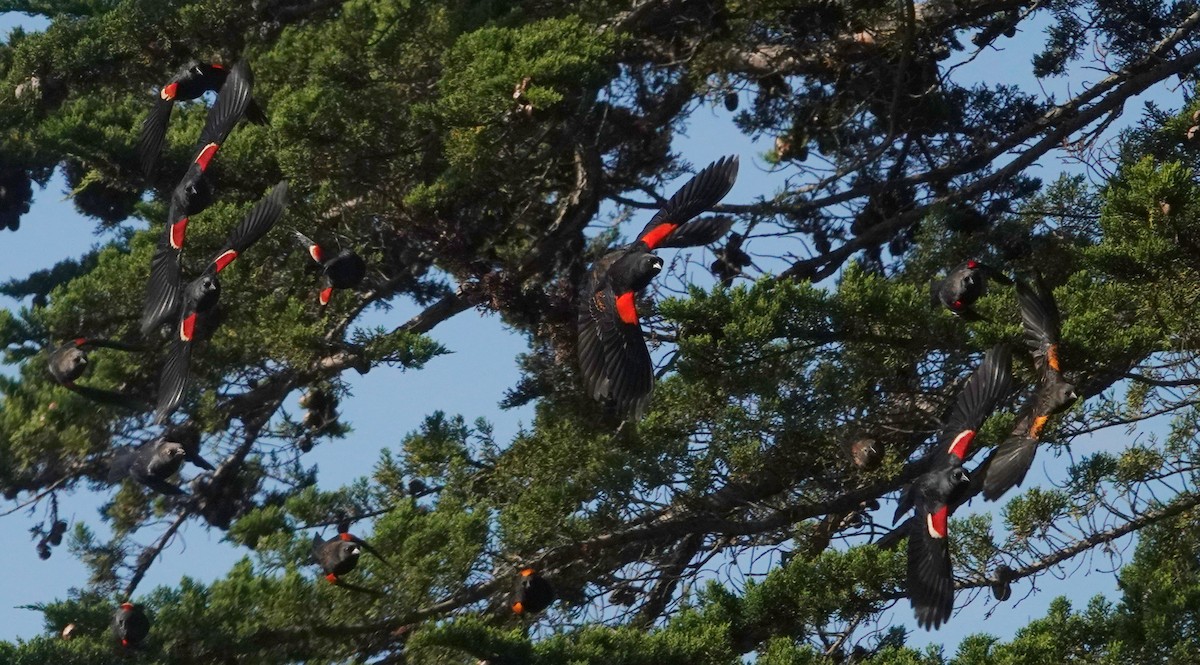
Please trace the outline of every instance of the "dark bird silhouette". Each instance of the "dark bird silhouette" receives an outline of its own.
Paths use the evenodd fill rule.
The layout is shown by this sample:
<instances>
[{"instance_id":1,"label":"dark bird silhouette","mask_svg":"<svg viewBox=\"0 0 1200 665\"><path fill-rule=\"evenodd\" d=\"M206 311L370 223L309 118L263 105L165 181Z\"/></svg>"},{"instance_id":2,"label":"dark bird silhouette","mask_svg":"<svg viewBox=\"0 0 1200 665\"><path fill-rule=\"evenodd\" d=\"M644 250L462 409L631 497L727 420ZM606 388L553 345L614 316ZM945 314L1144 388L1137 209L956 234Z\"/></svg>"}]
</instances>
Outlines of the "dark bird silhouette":
<instances>
[{"instance_id":1,"label":"dark bird silhouette","mask_svg":"<svg viewBox=\"0 0 1200 665\"><path fill-rule=\"evenodd\" d=\"M972 443L977 430L1011 390L1011 351L1005 346L999 345L989 350L984 360L968 379L941 431L936 449L926 459L928 467L901 495L894 521L910 509L915 509L916 519L909 522L908 537L908 594L919 626L928 629L939 628L953 612L953 577L948 542L948 519L953 509L963 501L970 486L970 478L961 465L972 455Z\"/></svg>"},{"instance_id":2,"label":"dark bird silhouette","mask_svg":"<svg viewBox=\"0 0 1200 665\"><path fill-rule=\"evenodd\" d=\"M1012 280L1002 273L972 258L960 264L941 280L936 280L931 284L932 300L948 308L953 313L967 320L974 321L984 318L973 310L972 306L986 291L986 281L990 279L1005 284L1013 284Z\"/></svg>"},{"instance_id":3,"label":"dark bird silhouette","mask_svg":"<svg viewBox=\"0 0 1200 665\"><path fill-rule=\"evenodd\" d=\"M355 570L362 551L368 552L390 567L391 563L365 541L343 530L344 525L339 525L339 533L333 538L326 541L314 532L312 546L312 556L324 573L325 579L333 584L350 590L368 593L374 595L382 595L377 591L347 583L339 578Z\"/></svg>"},{"instance_id":4,"label":"dark bird silhouette","mask_svg":"<svg viewBox=\"0 0 1200 665\"><path fill-rule=\"evenodd\" d=\"M192 61L182 67L159 91L159 97L154 107L142 123L138 146L138 154L143 173L148 180L153 177L164 142L167 128L172 110L176 101L189 101L197 99L206 92L220 90L224 85L230 72L223 64ZM252 100L248 104L245 114L248 120L263 125L268 121L265 113L258 103Z\"/></svg>"},{"instance_id":5,"label":"dark bird silhouette","mask_svg":"<svg viewBox=\"0 0 1200 665\"><path fill-rule=\"evenodd\" d=\"M298 231L294 231L296 239L304 248L312 259L320 265L326 284L319 294L319 301L322 306L329 304L334 289L348 289L357 287L366 276L366 265L363 259L352 250L344 249L334 255Z\"/></svg>"},{"instance_id":6,"label":"dark bird silhouette","mask_svg":"<svg viewBox=\"0 0 1200 665\"><path fill-rule=\"evenodd\" d=\"M1011 580L1015 577L1015 572L1008 566L1002 564L995 569L995 578L991 581L990 586L995 599L1002 602L1008 600L1011 596Z\"/></svg>"},{"instance_id":7,"label":"dark bird silhouette","mask_svg":"<svg viewBox=\"0 0 1200 665\"><path fill-rule=\"evenodd\" d=\"M140 606L127 602L120 605L114 614L111 625L112 632L119 645L123 648L130 648L138 646L148 635L151 627L149 619Z\"/></svg>"},{"instance_id":8,"label":"dark bird silhouette","mask_svg":"<svg viewBox=\"0 0 1200 665\"><path fill-rule=\"evenodd\" d=\"M177 337L173 340L160 376L158 399L155 414L155 424L161 424L178 408L186 392L192 345L195 340L198 322L216 306L220 295L220 285L218 274L264 235L277 223L287 204L287 184L285 180L276 185L268 195L258 202L233 230L222 249L216 254L203 273L184 288L178 310Z\"/></svg>"},{"instance_id":9,"label":"dark bird silhouette","mask_svg":"<svg viewBox=\"0 0 1200 665\"><path fill-rule=\"evenodd\" d=\"M1016 290L1023 324L1025 341L1032 354L1039 377L1039 383L1031 399L1024 409L1017 432L999 445L982 466L984 498L990 501L998 499L1011 488L1021 485L1033 461L1038 443L1050 418L1070 407L1078 399L1074 386L1064 379L1059 359L1060 318L1057 306L1052 294L1038 276L1036 288L1021 280L1017 282Z\"/></svg>"},{"instance_id":10,"label":"dark bird silhouette","mask_svg":"<svg viewBox=\"0 0 1200 665\"><path fill-rule=\"evenodd\" d=\"M215 467L201 456L200 449L201 440L199 431L195 427L189 426L176 426L167 428L162 437L166 441L179 443L183 448L186 461L201 468L211 471L216 471Z\"/></svg>"},{"instance_id":11,"label":"dark bird silhouette","mask_svg":"<svg viewBox=\"0 0 1200 665\"><path fill-rule=\"evenodd\" d=\"M555 599L555 592L551 583L531 568L526 568L521 571L510 600L509 607L516 614L525 614L530 615L539 613L549 607Z\"/></svg>"},{"instance_id":12,"label":"dark bird silhouette","mask_svg":"<svg viewBox=\"0 0 1200 665\"><path fill-rule=\"evenodd\" d=\"M660 247L692 247L712 243L728 232L733 220L722 217L712 217L692 221L696 216L715 205L730 191L736 179L738 168L737 156L723 158L701 170L667 201L631 244L608 253L593 265L581 297L577 320L579 360L582 379L588 394L597 400L611 404L620 415L635 419L641 418L648 404L653 385L653 369L636 310L636 298L662 269L663 261L651 252Z\"/></svg>"},{"instance_id":13,"label":"dark bird silhouette","mask_svg":"<svg viewBox=\"0 0 1200 665\"><path fill-rule=\"evenodd\" d=\"M135 448L127 447L117 450L110 466L108 478L110 482L118 482L127 476L158 493L168 495L179 495L185 493L182 489L168 480L181 469L186 456L183 446L179 443L159 438Z\"/></svg>"},{"instance_id":14,"label":"dark bird silhouette","mask_svg":"<svg viewBox=\"0 0 1200 665\"><path fill-rule=\"evenodd\" d=\"M142 335L148 335L162 324L170 322L180 305L181 291L181 256L190 217L202 211L212 202L212 191L203 176L215 155L247 108L251 100L252 75L245 61L241 61L235 65L222 86L216 103L209 112L197 146L195 156L177 187L173 190L169 207L168 221L152 259L146 297L140 324Z\"/></svg>"},{"instance_id":15,"label":"dark bird silhouette","mask_svg":"<svg viewBox=\"0 0 1200 665\"><path fill-rule=\"evenodd\" d=\"M150 406L138 398L120 393L77 384L76 382L85 372L89 364L88 353L91 349L102 348L112 349L127 352L141 352L143 348L123 342L105 339L80 337L61 345L51 352L48 361L48 367L51 375L57 383L90 400L104 404L118 406L135 410L146 410Z\"/></svg>"}]
</instances>

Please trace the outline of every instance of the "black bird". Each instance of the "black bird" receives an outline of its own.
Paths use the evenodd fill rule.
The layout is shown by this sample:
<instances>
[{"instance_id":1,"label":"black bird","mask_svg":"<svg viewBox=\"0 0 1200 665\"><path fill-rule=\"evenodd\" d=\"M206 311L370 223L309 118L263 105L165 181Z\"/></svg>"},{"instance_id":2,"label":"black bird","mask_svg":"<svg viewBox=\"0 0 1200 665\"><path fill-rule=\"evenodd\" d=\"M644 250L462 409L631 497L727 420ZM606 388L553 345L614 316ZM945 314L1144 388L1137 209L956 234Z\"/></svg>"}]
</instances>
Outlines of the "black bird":
<instances>
[{"instance_id":1,"label":"black bird","mask_svg":"<svg viewBox=\"0 0 1200 665\"><path fill-rule=\"evenodd\" d=\"M986 292L986 280L990 279L1008 285L1013 283L1011 279L1002 273L972 258L960 264L941 280L935 280L931 285L932 298L935 303L940 303L962 318L973 322L984 318L970 307Z\"/></svg>"},{"instance_id":2,"label":"black bird","mask_svg":"<svg viewBox=\"0 0 1200 665\"><path fill-rule=\"evenodd\" d=\"M340 577L353 571L356 567L361 553L367 551L390 567L391 563L365 541L343 530L344 526L339 524L339 534L327 541L323 540L314 532L312 546L312 557L325 574L325 579L331 583L348 589L376 595L381 594L376 591L344 582Z\"/></svg>"},{"instance_id":3,"label":"black bird","mask_svg":"<svg viewBox=\"0 0 1200 665\"><path fill-rule=\"evenodd\" d=\"M149 180L153 177L163 145L170 116L175 102L195 100L208 91L218 91L223 87L230 72L225 66L217 63L203 63L191 61L178 71L159 92L159 99L150 113L143 121L138 146L138 153L145 177ZM266 124L267 118L262 108L251 99L246 110L246 119L259 124Z\"/></svg>"},{"instance_id":4,"label":"black bird","mask_svg":"<svg viewBox=\"0 0 1200 665\"><path fill-rule=\"evenodd\" d=\"M1011 596L1011 581L1016 573L1008 566L1002 564L995 569L995 579L991 581L990 585L995 599L1002 602L1008 600Z\"/></svg>"},{"instance_id":5,"label":"black bird","mask_svg":"<svg viewBox=\"0 0 1200 665\"><path fill-rule=\"evenodd\" d=\"M1069 408L1078 399L1074 386L1064 379L1059 360L1060 318L1057 306L1052 294L1038 276L1036 289L1023 281L1018 281L1016 289L1024 330L1024 339L1032 354L1039 377L1039 383L1033 396L1025 408L1016 433L999 445L989 457L982 469L984 498L990 501L998 499L1011 488L1021 485L1034 459L1038 442L1050 417Z\"/></svg>"},{"instance_id":6,"label":"black bird","mask_svg":"<svg viewBox=\"0 0 1200 665\"><path fill-rule=\"evenodd\" d=\"M198 214L211 203L212 193L204 175L213 158L249 105L252 86L252 75L245 61L240 61L233 68L220 91L217 102L209 112L196 149L196 155L182 179L172 193L167 223L151 263L151 268L141 322L141 331L144 337L163 324L170 322L180 303L180 261L190 216Z\"/></svg>"},{"instance_id":7,"label":"black bird","mask_svg":"<svg viewBox=\"0 0 1200 665\"><path fill-rule=\"evenodd\" d=\"M126 648L136 647L148 636L150 629L150 621L140 606L127 602L120 605L114 614L111 625L112 633L121 647Z\"/></svg>"},{"instance_id":8,"label":"black bird","mask_svg":"<svg viewBox=\"0 0 1200 665\"><path fill-rule=\"evenodd\" d=\"M329 304L334 289L347 289L357 287L366 276L366 265L363 259L352 250L344 249L330 257L329 252L298 231L294 231L297 240L304 248L312 259L320 265L327 285L319 294L319 301L322 306Z\"/></svg>"},{"instance_id":9,"label":"black bird","mask_svg":"<svg viewBox=\"0 0 1200 665\"><path fill-rule=\"evenodd\" d=\"M179 443L183 448L186 461L206 470L215 471L215 467L201 456L200 449L201 440L199 431L193 426L174 426L167 429L161 438L166 441Z\"/></svg>"},{"instance_id":10,"label":"black bird","mask_svg":"<svg viewBox=\"0 0 1200 665\"><path fill-rule=\"evenodd\" d=\"M970 485L970 478L961 465L972 455L972 444L976 431L1011 390L1011 352L1006 346L998 345L989 351L980 365L967 380L941 432L936 450L927 458L928 469L908 487L901 496L895 519L908 510L915 507L916 519L910 522L908 537L908 594L919 625L925 629L939 628L953 612L953 578L948 543L948 518L953 509L963 501Z\"/></svg>"},{"instance_id":11,"label":"black bird","mask_svg":"<svg viewBox=\"0 0 1200 665\"><path fill-rule=\"evenodd\" d=\"M552 585L532 568L526 568L521 571L513 592L509 605L510 609L516 614L536 614L548 608L555 599L555 592Z\"/></svg>"},{"instance_id":12,"label":"black bird","mask_svg":"<svg viewBox=\"0 0 1200 665\"><path fill-rule=\"evenodd\" d=\"M581 298L577 321L580 370L586 391L595 399L612 404L618 413L628 418L639 419L649 402L653 384L653 368L640 325L636 307L636 297L662 269L663 261L651 252L659 247L692 247L713 243L729 230L733 220L722 216L691 221L699 214L715 205L729 192L735 182L739 164L736 156L729 156L708 165L671 197L631 244L608 253L593 265Z\"/></svg>"},{"instance_id":13,"label":"black bird","mask_svg":"<svg viewBox=\"0 0 1200 665\"><path fill-rule=\"evenodd\" d=\"M95 402L144 411L149 405L134 397L120 393L80 385L75 382L85 373L89 363L88 352L96 348L105 348L129 352L144 351L141 347L117 341L97 338L80 337L61 345L51 352L48 361L48 367L51 375L57 383Z\"/></svg>"},{"instance_id":14,"label":"black bird","mask_svg":"<svg viewBox=\"0 0 1200 665\"><path fill-rule=\"evenodd\" d=\"M219 273L272 228L278 220L287 204L287 182L283 181L276 185L269 194L257 203L231 233L224 246L211 261L203 273L184 288L177 314L178 318L177 336L173 341L160 377L158 399L155 415L155 424L162 424L176 410L183 399L187 386L191 350L199 321L217 305L220 293Z\"/></svg>"},{"instance_id":15,"label":"black bird","mask_svg":"<svg viewBox=\"0 0 1200 665\"><path fill-rule=\"evenodd\" d=\"M127 447L120 449L115 453L110 468L108 477L110 482L118 482L125 477L130 477L139 483L161 494L172 495L185 494L182 489L168 480L181 469L186 456L183 446L179 443L159 438L135 448Z\"/></svg>"}]
</instances>

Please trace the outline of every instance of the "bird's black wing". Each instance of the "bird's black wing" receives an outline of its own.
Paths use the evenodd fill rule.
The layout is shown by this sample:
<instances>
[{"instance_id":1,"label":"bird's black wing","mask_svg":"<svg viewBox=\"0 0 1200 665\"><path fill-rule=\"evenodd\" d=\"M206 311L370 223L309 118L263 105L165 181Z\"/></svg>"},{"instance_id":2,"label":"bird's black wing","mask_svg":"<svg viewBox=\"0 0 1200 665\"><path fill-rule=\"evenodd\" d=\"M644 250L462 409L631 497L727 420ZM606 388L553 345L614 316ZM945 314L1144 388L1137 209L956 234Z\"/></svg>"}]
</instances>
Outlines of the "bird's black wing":
<instances>
[{"instance_id":1,"label":"bird's black wing","mask_svg":"<svg viewBox=\"0 0 1200 665\"><path fill-rule=\"evenodd\" d=\"M1061 371L1058 360L1058 346L1060 334L1060 318L1057 306L1052 295L1044 286L1039 275L1036 288L1021 280L1017 281L1016 290L1023 325L1025 342L1034 356L1039 375L1046 378L1048 370Z\"/></svg>"},{"instance_id":2,"label":"bird's black wing","mask_svg":"<svg viewBox=\"0 0 1200 665\"><path fill-rule=\"evenodd\" d=\"M287 181L282 181L275 186L267 196L260 200L234 228L223 247L217 254L212 263L218 273L261 238L277 223L287 204Z\"/></svg>"},{"instance_id":3,"label":"bird's black wing","mask_svg":"<svg viewBox=\"0 0 1200 665\"><path fill-rule=\"evenodd\" d=\"M943 429L939 442L939 448L962 461L971 457L973 435L1002 400L1008 397L1012 389L1011 350L1005 345L999 344L988 351L983 361L967 380L959 394Z\"/></svg>"},{"instance_id":4,"label":"bird's black wing","mask_svg":"<svg viewBox=\"0 0 1200 665\"><path fill-rule=\"evenodd\" d=\"M987 460L983 476L983 495L987 501L996 501L1010 489L1021 485L1031 467L1037 448L1037 440L1028 436L1016 435L1008 438L993 451Z\"/></svg>"},{"instance_id":5,"label":"bird's black wing","mask_svg":"<svg viewBox=\"0 0 1200 665\"><path fill-rule=\"evenodd\" d=\"M918 506L916 519L908 536L908 558L907 573L909 598L919 626L926 629L936 629L948 620L953 611L953 577L947 533L932 524L931 516L922 506ZM943 506L939 511L947 511Z\"/></svg>"},{"instance_id":6,"label":"bird's black wing","mask_svg":"<svg viewBox=\"0 0 1200 665\"><path fill-rule=\"evenodd\" d=\"M314 241L295 229L293 232L297 242L308 254L316 263L323 263L325 258L323 249Z\"/></svg>"},{"instance_id":7,"label":"bird's black wing","mask_svg":"<svg viewBox=\"0 0 1200 665\"><path fill-rule=\"evenodd\" d=\"M732 188L736 180L739 163L737 156L727 156L707 166L693 177L664 204L638 236L638 240L644 243L651 250L660 247L689 247L713 243L727 232L732 223L730 219L715 217L691 223L693 218L716 205Z\"/></svg>"},{"instance_id":8,"label":"bird's black wing","mask_svg":"<svg viewBox=\"0 0 1200 665\"><path fill-rule=\"evenodd\" d=\"M148 336L160 326L176 317L182 301L181 266L181 252L171 246L169 227L161 239L152 260L145 301L140 322L140 329L143 336Z\"/></svg>"},{"instance_id":9,"label":"bird's black wing","mask_svg":"<svg viewBox=\"0 0 1200 665\"><path fill-rule=\"evenodd\" d=\"M160 376L157 405L155 411L155 424L163 424L180 405L186 393L189 377L190 358L192 345L191 335L178 334L173 340ZM180 323L180 329L184 329L184 324ZM197 315L192 313L192 318Z\"/></svg>"},{"instance_id":10,"label":"bird's black wing","mask_svg":"<svg viewBox=\"0 0 1200 665\"><path fill-rule=\"evenodd\" d=\"M142 123L137 150L140 165L147 182L153 181L159 157L165 142L167 127L174 104L173 100L163 99L159 96L153 108Z\"/></svg>"},{"instance_id":11,"label":"bird's black wing","mask_svg":"<svg viewBox=\"0 0 1200 665\"><path fill-rule=\"evenodd\" d=\"M137 397L117 392L85 386L75 383L63 386L83 397L96 403L128 409L132 411L147 411L151 408L149 404Z\"/></svg>"},{"instance_id":12,"label":"bird's black wing","mask_svg":"<svg viewBox=\"0 0 1200 665\"><path fill-rule=\"evenodd\" d=\"M635 419L640 418L648 404L653 385L653 367L636 314L634 303L635 293L616 294L605 279L598 283L593 276L582 296L587 301L580 307L578 319L580 367L587 391L594 399L611 402L621 414Z\"/></svg>"},{"instance_id":13,"label":"bird's black wing","mask_svg":"<svg viewBox=\"0 0 1200 665\"><path fill-rule=\"evenodd\" d=\"M233 66L219 92L217 101L209 112L198 143L199 149L198 155L202 155L209 145L219 146L223 144L235 125L244 115L251 100L253 77L248 64L244 59Z\"/></svg>"}]
</instances>

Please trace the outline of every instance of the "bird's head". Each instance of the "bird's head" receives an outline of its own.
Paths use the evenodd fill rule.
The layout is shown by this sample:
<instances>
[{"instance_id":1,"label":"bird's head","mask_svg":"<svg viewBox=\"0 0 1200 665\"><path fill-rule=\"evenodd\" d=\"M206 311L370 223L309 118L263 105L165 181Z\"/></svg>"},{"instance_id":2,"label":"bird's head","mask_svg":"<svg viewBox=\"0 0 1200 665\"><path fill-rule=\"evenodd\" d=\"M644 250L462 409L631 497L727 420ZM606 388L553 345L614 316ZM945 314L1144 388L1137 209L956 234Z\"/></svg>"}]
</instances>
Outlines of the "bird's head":
<instances>
[{"instance_id":1,"label":"bird's head","mask_svg":"<svg viewBox=\"0 0 1200 665\"><path fill-rule=\"evenodd\" d=\"M956 486L962 485L971 482L968 473L961 467L957 466L952 469L950 476L950 481Z\"/></svg>"}]
</instances>

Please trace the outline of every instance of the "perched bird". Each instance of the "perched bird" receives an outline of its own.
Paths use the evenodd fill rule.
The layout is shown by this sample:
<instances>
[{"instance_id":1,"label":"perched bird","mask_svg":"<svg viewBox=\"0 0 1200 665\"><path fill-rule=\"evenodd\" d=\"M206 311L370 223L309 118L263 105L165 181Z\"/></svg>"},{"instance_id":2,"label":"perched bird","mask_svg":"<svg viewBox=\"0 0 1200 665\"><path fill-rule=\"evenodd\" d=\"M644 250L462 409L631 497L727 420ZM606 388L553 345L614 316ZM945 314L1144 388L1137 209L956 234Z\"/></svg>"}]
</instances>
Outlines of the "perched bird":
<instances>
[{"instance_id":1,"label":"perched bird","mask_svg":"<svg viewBox=\"0 0 1200 665\"><path fill-rule=\"evenodd\" d=\"M280 218L287 204L287 181L277 183L268 195L258 202L232 231L225 244L208 265L204 272L183 289L177 313L178 319L177 336L173 341L166 361L160 375L158 400L155 412L155 422L160 425L176 410L183 399L187 386L191 350L199 320L216 306L220 293L218 274L271 229Z\"/></svg>"},{"instance_id":2,"label":"perched bird","mask_svg":"<svg viewBox=\"0 0 1200 665\"><path fill-rule=\"evenodd\" d=\"M984 319L970 307L986 292L986 280L990 279L1005 284L1013 284L1012 280L1002 273L972 258L960 264L942 279L933 281L931 285L932 300L935 304L939 303L950 309L954 314L967 320L975 321Z\"/></svg>"},{"instance_id":3,"label":"perched bird","mask_svg":"<svg viewBox=\"0 0 1200 665\"><path fill-rule=\"evenodd\" d=\"M51 352L48 361L48 367L51 375L57 383L93 401L138 410L145 410L150 405L134 397L120 393L79 385L75 382L85 373L89 363L88 352L96 348L105 348L129 352L138 352L144 350L140 347L122 342L97 338L80 337L61 345Z\"/></svg>"},{"instance_id":4,"label":"perched bird","mask_svg":"<svg viewBox=\"0 0 1200 665\"><path fill-rule=\"evenodd\" d=\"M548 608L555 598L555 592L551 583L531 568L526 568L521 571L510 600L509 606L515 614L536 614Z\"/></svg>"},{"instance_id":5,"label":"perched bird","mask_svg":"<svg viewBox=\"0 0 1200 665\"><path fill-rule=\"evenodd\" d=\"M220 90L224 85L230 72L225 66L217 63L203 63L192 61L182 67L159 91L159 98L151 112L142 123L138 146L138 153L145 177L149 179L153 177L164 142L168 123L175 102L195 100L207 92ZM264 124L268 121L263 109L251 99L245 115L252 122Z\"/></svg>"},{"instance_id":6,"label":"perched bird","mask_svg":"<svg viewBox=\"0 0 1200 665\"><path fill-rule=\"evenodd\" d=\"M120 605L114 614L111 625L112 633L122 648L136 647L148 636L150 629L150 621L140 606L127 602Z\"/></svg>"},{"instance_id":7,"label":"perched bird","mask_svg":"<svg viewBox=\"0 0 1200 665\"><path fill-rule=\"evenodd\" d=\"M1011 488L1021 485L1034 459L1038 442L1047 423L1052 416L1069 408L1078 399L1074 386L1064 379L1059 360L1060 318L1056 302L1039 277L1035 288L1022 280L1017 282L1016 290L1024 329L1024 339L1032 354L1040 379L1034 394L1024 409L1015 433L999 445L982 466L984 498L990 501L997 500Z\"/></svg>"},{"instance_id":8,"label":"perched bird","mask_svg":"<svg viewBox=\"0 0 1200 665\"><path fill-rule=\"evenodd\" d=\"M319 301L322 306L329 304L334 289L347 289L357 287L366 276L366 265L363 259L352 250L344 249L330 257L329 252L298 231L294 231L296 239L305 249L313 260L320 264L327 286L319 293Z\"/></svg>"},{"instance_id":9,"label":"perched bird","mask_svg":"<svg viewBox=\"0 0 1200 665\"><path fill-rule=\"evenodd\" d=\"M191 216L199 213L211 203L213 192L203 177L215 155L247 108L251 99L252 75L246 62L241 61L235 65L221 88L217 102L208 113L205 126L201 133L195 157L178 185L172 192L167 223L151 262L150 276L140 324L142 335L148 335L163 324L171 321L180 304L181 294L180 265L187 227Z\"/></svg>"},{"instance_id":10,"label":"perched bird","mask_svg":"<svg viewBox=\"0 0 1200 665\"><path fill-rule=\"evenodd\" d=\"M135 448L127 447L117 450L110 466L108 478L110 482L118 482L127 476L161 494L172 495L185 494L182 489L168 480L181 469L186 456L183 446L179 443L159 438Z\"/></svg>"},{"instance_id":11,"label":"perched bird","mask_svg":"<svg viewBox=\"0 0 1200 665\"><path fill-rule=\"evenodd\" d=\"M337 536L326 541L314 532L312 546L312 556L325 574L325 579L331 583L352 590L380 596L379 592L344 582L340 577L353 571L356 567L361 553L367 551L386 564L391 565L382 555L365 541L339 529Z\"/></svg>"},{"instance_id":12,"label":"perched bird","mask_svg":"<svg viewBox=\"0 0 1200 665\"><path fill-rule=\"evenodd\" d=\"M1011 581L1016 573L1008 566L1002 564L995 569L995 579L991 581L990 587L996 600L1001 602L1006 601L1011 597Z\"/></svg>"},{"instance_id":13,"label":"perched bird","mask_svg":"<svg viewBox=\"0 0 1200 665\"><path fill-rule=\"evenodd\" d=\"M927 470L902 493L894 521L910 509L915 509L916 519L908 523L908 594L919 625L925 629L939 628L953 612L953 580L948 541L948 519L952 510L964 500L970 484L970 478L962 466L972 453L971 447L976 431L1011 390L1011 351L1005 346L999 345L989 350L984 360L967 380L941 432L936 449L927 458Z\"/></svg>"},{"instance_id":14,"label":"perched bird","mask_svg":"<svg viewBox=\"0 0 1200 665\"><path fill-rule=\"evenodd\" d=\"M694 217L718 203L731 189L736 179L739 164L736 156L722 158L704 168L671 197L631 244L606 254L592 266L581 300L577 321L580 371L588 394L600 401L610 403L620 414L633 419L640 418L648 405L653 383L653 369L636 310L636 297L662 269L663 261L651 252L659 247L691 247L713 243L728 231L733 221L729 218L713 217L692 221Z\"/></svg>"}]
</instances>

